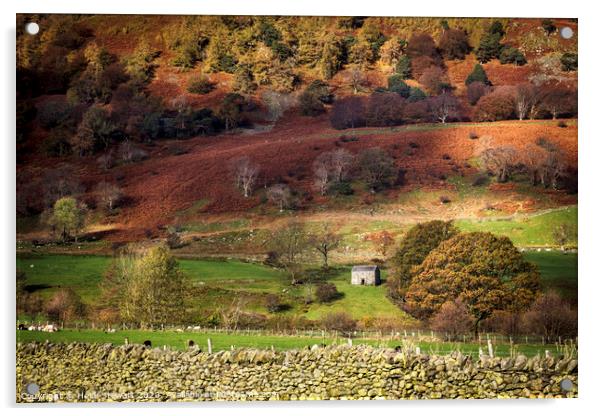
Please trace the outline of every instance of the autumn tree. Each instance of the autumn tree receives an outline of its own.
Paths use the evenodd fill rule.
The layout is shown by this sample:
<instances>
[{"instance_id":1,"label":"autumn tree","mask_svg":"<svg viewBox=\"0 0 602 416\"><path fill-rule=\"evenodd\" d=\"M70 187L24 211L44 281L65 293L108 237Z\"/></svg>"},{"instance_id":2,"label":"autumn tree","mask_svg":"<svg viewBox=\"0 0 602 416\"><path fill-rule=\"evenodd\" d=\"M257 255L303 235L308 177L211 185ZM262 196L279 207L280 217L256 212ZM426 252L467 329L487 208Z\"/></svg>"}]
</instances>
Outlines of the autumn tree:
<instances>
[{"instance_id":1,"label":"autumn tree","mask_svg":"<svg viewBox=\"0 0 602 416\"><path fill-rule=\"evenodd\" d=\"M470 51L470 47L467 35L465 31L458 29L445 29L439 41L439 48L445 59L453 60L451 59L463 60Z\"/></svg>"},{"instance_id":2,"label":"autumn tree","mask_svg":"<svg viewBox=\"0 0 602 416\"><path fill-rule=\"evenodd\" d=\"M394 244L395 240L392 234L388 230L384 230L375 234L371 239L375 247L378 252L382 257L386 257L392 245Z\"/></svg>"},{"instance_id":3,"label":"autumn tree","mask_svg":"<svg viewBox=\"0 0 602 416\"><path fill-rule=\"evenodd\" d=\"M65 322L66 321L71 321L75 319L81 319L85 318L85 306L82 301L80 296L71 288L63 288L54 293L47 303L45 309L48 316L52 319Z\"/></svg>"},{"instance_id":4,"label":"autumn tree","mask_svg":"<svg viewBox=\"0 0 602 416\"><path fill-rule=\"evenodd\" d=\"M381 48L380 53L380 59L383 64L390 66L395 66L399 61L402 56L407 43L404 39L400 39L399 37L393 36L386 41Z\"/></svg>"},{"instance_id":5,"label":"autumn tree","mask_svg":"<svg viewBox=\"0 0 602 416\"><path fill-rule=\"evenodd\" d=\"M403 123L403 117L405 102L403 98L399 94L390 92L376 92L371 95L366 105L365 116L366 124L370 126L389 126L398 125ZM409 87L406 92L409 94Z\"/></svg>"},{"instance_id":6,"label":"autumn tree","mask_svg":"<svg viewBox=\"0 0 602 416\"><path fill-rule=\"evenodd\" d=\"M62 240L66 242L69 237L73 236L77 243L78 234L84 227L85 222L86 208L85 204L79 203L74 197L63 197L56 201L49 216L48 221L52 228L60 233Z\"/></svg>"},{"instance_id":7,"label":"autumn tree","mask_svg":"<svg viewBox=\"0 0 602 416\"><path fill-rule=\"evenodd\" d=\"M103 206L111 212L114 208L119 202L122 197L122 193L120 188L115 184L102 181L96 186L96 191L98 195L98 200L101 206Z\"/></svg>"},{"instance_id":8,"label":"autumn tree","mask_svg":"<svg viewBox=\"0 0 602 416\"><path fill-rule=\"evenodd\" d=\"M471 105L476 105L480 98L485 95L489 92L489 87L484 84L485 83L478 81L469 83L466 90L468 100Z\"/></svg>"},{"instance_id":9,"label":"autumn tree","mask_svg":"<svg viewBox=\"0 0 602 416\"><path fill-rule=\"evenodd\" d=\"M335 101L330 116L330 121L332 126L336 129L343 129L360 127L365 121L365 106L361 97L347 97Z\"/></svg>"},{"instance_id":10,"label":"autumn tree","mask_svg":"<svg viewBox=\"0 0 602 416\"><path fill-rule=\"evenodd\" d=\"M542 101L542 108L550 114L554 120L561 115L574 115L577 111L577 93L574 91L568 88L560 86L549 86L541 93L543 94Z\"/></svg>"},{"instance_id":11,"label":"autumn tree","mask_svg":"<svg viewBox=\"0 0 602 416\"><path fill-rule=\"evenodd\" d=\"M290 207L292 202L292 194L290 188L285 184L280 183L270 186L267 190L266 194L269 201L278 206L280 212L283 212L284 209Z\"/></svg>"},{"instance_id":12,"label":"autumn tree","mask_svg":"<svg viewBox=\"0 0 602 416\"><path fill-rule=\"evenodd\" d=\"M473 319L468 309L464 303L458 299L445 301L438 312L434 314L430 321L430 328L435 331L445 333L447 341L456 341L460 340L460 337L470 331Z\"/></svg>"},{"instance_id":13,"label":"autumn tree","mask_svg":"<svg viewBox=\"0 0 602 416\"><path fill-rule=\"evenodd\" d=\"M260 170L259 165L255 164L249 157L245 156L234 161L233 168L236 187L241 190L245 198L250 196L254 188Z\"/></svg>"},{"instance_id":14,"label":"autumn tree","mask_svg":"<svg viewBox=\"0 0 602 416\"><path fill-rule=\"evenodd\" d=\"M387 280L387 284L389 288L389 292L393 297L403 298L412 278L412 268L421 264L428 254L442 242L457 234L460 231L449 221L434 220L429 222L421 223L417 224L408 230L401 240L393 256L390 261L392 270Z\"/></svg>"},{"instance_id":15,"label":"autumn tree","mask_svg":"<svg viewBox=\"0 0 602 416\"><path fill-rule=\"evenodd\" d=\"M435 64L441 64L441 59L440 54L434 41L430 35L426 33L416 33L410 37L407 45L406 52L410 58L416 58L422 56L430 58L434 60Z\"/></svg>"},{"instance_id":16,"label":"autumn tree","mask_svg":"<svg viewBox=\"0 0 602 416\"><path fill-rule=\"evenodd\" d=\"M449 90L450 88L449 80L447 78L444 72L440 67L436 66L431 66L425 70L419 79L420 84L422 84L429 93L433 95L437 95L446 89Z\"/></svg>"},{"instance_id":17,"label":"autumn tree","mask_svg":"<svg viewBox=\"0 0 602 416\"><path fill-rule=\"evenodd\" d=\"M482 122L487 121L497 121L510 119L514 117L516 104L515 99L515 91L511 88L498 87L492 92L481 97L478 102L475 109L475 119Z\"/></svg>"},{"instance_id":18,"label":"autumn tree","mask_svg":"<svg viewBox=\"0 0 602 416\"><path fill-rule=\"evenodd\" d=\"M446 123L450 119L458 116L459 107L459 103L457 99L453 94L448 93L444 93L435 97L431 97L428 101L429 109L434 119L442 123Z\"/></svg>"},{"instance_id":19,"label":"autumn tree","mask_svg":"<svg viewBox=\"0 0 602 416\"><path fill-rule=\"evenodd\" d=\"M136 323L143 327L149 327L169 323L181 323L185 313L185 300L191 288L191 284L188 278L180 271L177 261L164 244L145 249L131 249L122 254L116 261L115 274L115 280L118 288L118 301L121 317L125 322Z\"/></svg>"},{"instance_id":20,"label":"autumn tree","mask_svg":"<svg viewBox=\"0 0 602 416\"><path fill-rule=\"evenodd\" d=\"M316 231L309 235L309 245L322 256L324 268L328 268L328 261L330 253L338 248L342 240L340 235L335 232L325 223Z\"/></svg>"},{"instance_id":21,"label":"autumn tree","mask_svg":"<svg viewBox=\"0 0 602 416\"><path fill-rule=\"evenodd\" d=\"M558 293L553 292L549 292L539 296L528 311L524 314L524 325L529 332L543 336L545 342L552 343L557 341L560 336L565 337L573 337L577 335L577 311L570 307L570 305L560 297Z\"/></svg>"},{"instance_id":22,"label":"autumn tree","mask_svg":"<svg viewBox=\"0 0 602 416\"><path fill-rule=\"evenodd\" d=\"M302 114L308 116L316 116L324 112L325 110L324 104L332 102L333 97L328 86L325 82L318 80L311 82L299 97L299 102Z\"/></svg>"},{"instance_id":23,"label":"autumn tree","mask_svg":"<svg viewBox=\"0 0 602 416\"><path fill-rule=\"evenodd\" d=\"M358 157L358 165L361 177L372 192L391 186L396 180L398 173L393 158L384 150L378 147L374 147L363 150Z\"/></svg>"},{"instance_id":24,"label":"autumn tree","mask_svg":"<svg viewBox=\"0 0 602 416\"><path fill-rule=\"evenodd\" d=\"M85 112L81 121L77 129L77 133L71 137L70 142L73 151L81 156L92 152L96 149L102 148L106 149L119 132L115 123L111 120L110 115L103 107L92 106Z\"/></svg>"},{"instance_id":25,"label":"autumn tree","mask_svg":"<svg viewBox=\"0 0 602 416\"><path fill-rule=\"evenodd\" d=\"M481 154L480 157L482 165L486 170L495 175L498 182L506 182L509 178L518 163L518 153L514 147L510 146L500 146L498 147L493 147L485 149Z\"/></svg>"},{"instance_id":26,"label":"autumn tree","mask_svg":"<svg viewBox=\"0 0 602 416\"><path fill-rule=\"evenodd\" d=\"M540 276L536 266L525 261L522 255L507 237L499 237L490 233L474 232L459 234L443 242L429 254L415 272L406 295L406 309L415 316L424 319L428 319L438 312L446 301L460 300L465 304L473 317L475 335L478 331L480 322L488 317L496 310L510 310L517 311L526 310L534 301L540 290Z\"/></svg>"}]
</instances>

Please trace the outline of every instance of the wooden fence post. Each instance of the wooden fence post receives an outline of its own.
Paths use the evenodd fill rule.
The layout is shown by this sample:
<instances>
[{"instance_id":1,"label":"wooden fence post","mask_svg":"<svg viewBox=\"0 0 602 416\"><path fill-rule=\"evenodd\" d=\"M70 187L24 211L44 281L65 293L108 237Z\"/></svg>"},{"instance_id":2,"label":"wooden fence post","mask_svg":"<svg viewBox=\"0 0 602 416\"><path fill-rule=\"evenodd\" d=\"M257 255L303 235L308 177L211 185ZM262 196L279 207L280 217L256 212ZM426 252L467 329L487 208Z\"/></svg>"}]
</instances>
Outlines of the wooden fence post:
<instances>
[{"instance_id":1,"label":"wooden fence post","mask_svg":"<svg viewBox=\"0 0 602 416\"><path fill-rule=\"evenodd\" d=\"M207 338L208 352L210 354L212 354L212 343L210 338Z\"/></svg>"}]
</instances>

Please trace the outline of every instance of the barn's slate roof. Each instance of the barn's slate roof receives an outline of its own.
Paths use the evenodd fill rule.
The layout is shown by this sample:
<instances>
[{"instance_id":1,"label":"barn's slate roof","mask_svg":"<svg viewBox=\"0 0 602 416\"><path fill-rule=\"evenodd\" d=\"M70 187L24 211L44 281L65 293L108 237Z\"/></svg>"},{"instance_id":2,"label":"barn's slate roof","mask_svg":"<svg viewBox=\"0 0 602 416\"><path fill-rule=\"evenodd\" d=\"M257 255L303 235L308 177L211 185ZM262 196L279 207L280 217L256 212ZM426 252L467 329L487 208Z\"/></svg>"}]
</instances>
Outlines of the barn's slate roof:
<instances>
[{"instance_id":1,"label":"barn's slate roof","mask_svg":"<svg viewBox=\"0 0 602 416\"><path fill-rule=\"evenodd\" d=\"M357 266L353 266L352 271L353 272L373 271L376 271L378 268L378 266L374 265L359 265Z\"/></svg>"}]
</instances>

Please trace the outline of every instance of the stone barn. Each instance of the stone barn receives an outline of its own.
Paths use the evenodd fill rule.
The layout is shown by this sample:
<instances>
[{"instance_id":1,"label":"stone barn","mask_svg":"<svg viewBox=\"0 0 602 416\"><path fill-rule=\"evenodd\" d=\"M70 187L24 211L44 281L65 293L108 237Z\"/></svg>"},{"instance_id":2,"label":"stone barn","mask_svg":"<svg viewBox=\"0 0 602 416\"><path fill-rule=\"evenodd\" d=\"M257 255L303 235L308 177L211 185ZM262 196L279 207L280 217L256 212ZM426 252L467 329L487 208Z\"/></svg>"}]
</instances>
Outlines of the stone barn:
<instances>
[{"instance_id":1,"label":"stone barn","mask_svg":"<svg viewBox=\"0 0 602 416\"><path fill-rule=\"evenodd\" d=\"M352 267L351 280L351 284L356 285L374 285L372 286L380 285L381 282L380 277L380 270L378 266L374 265L360 265Z\"/></svg>"}]
</instances>

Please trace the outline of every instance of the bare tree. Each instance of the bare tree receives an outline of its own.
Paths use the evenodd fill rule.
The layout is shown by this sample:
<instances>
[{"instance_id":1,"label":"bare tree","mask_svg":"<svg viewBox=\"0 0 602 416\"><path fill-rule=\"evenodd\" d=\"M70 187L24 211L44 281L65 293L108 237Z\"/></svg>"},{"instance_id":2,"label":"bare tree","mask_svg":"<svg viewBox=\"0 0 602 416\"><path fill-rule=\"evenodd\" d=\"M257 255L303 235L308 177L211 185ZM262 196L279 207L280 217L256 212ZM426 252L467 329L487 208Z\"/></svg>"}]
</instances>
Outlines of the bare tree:
<instances>
[{"instance_id":1,"label":"bare tree","mask_svg":"<svg viewBox=\"0 0 602 416\"><path fill-rule=\"evenodd\" d=\"M529 175L532 185L535 186L539 182L540 178L539 174L543 160L545 160L545 151L541 147L531 143L527 145L525 149L521 152L520 157L520 162L528 175Z\"/></svg>"},{"instance_id":2,"label":"bare tree","mask_svg":"<svg viewBox=\"0 0 602 416\"><path fill-rule=\"evenodd\" d=\"M285 208L289 208L292 201L292 194L290 188L285 184L280 183L270 186L267 190L267 196L270 201L278 206L281 213Z\"/></svg>"},{"instance_id":3,"label":"bare tree","mask_svg":"<svg viewBox=\"0 0 602 416\"><path fill-rule=\"evenodd\" d=\"M354 66L354 67L350 69L347 76L349 84L351 85L354 94L358 94L361 90L365 82L365 78L364 73L358 66Z\"/></svg>"},{"instance_id":4,"label":"bare tree","mask_svg":"<svg viewBox=\"0 0 602 416\"><path fill-rule=\"evenodd\" d=\"M560 250L565 251L565 247L570 239L571 235L571 230L568 224L563 223L553 229L553 236L554 240L558 246L562 249Z\"/></svg>"},{"instance_id":5,"label":"bare tree","mask_svg":"<svg viewBox=\"0 0 602 416\"><path fill-rule=\"evenodd\" d=\"M380 189L385 188L393 184L399 172L396 168L394 159L384 150L378 147L364 149L359 155L358 163L362 179L365 181L371 192L375 192Z\"/></svg>"},{"instance_id":6,"label":"bare tree","mask_svg":"<svg viewBox=\"0 0 602 416\"><path fill-rule=\"evenodd\" d=\"M275 122L282 117L282 116L287 110L291 108L294 103L294 99L291 94L281 93L271 90L267 90L262 95L262 99L268 111L268 117L270 121Z\"/></svg>"},{"instance_id":7,"label":"bare tree","mask_svg":"<svg viewBox=\"0 0 602 416\"><path fill-rule=\"evenodd\" d=\"M429 99L429 108L433 117L437 120L442 123L446 123L447 119L457 116L459 106L458 101L456 97L448 93L444 93L440 95Z\"/></svg>"},{"instance_id":8,"label":"bare tree","mask_svg":"<svg viewBox=\"0 0 602 416\"><path fill-rule=\"evenodd\" d=\"M298 276L301 270L301 261L307 250L308 246L308 237L303 223L296 221L293 220L273 233L270 244L273 252L277 255L279 263L283 266L290 276L291 282L294 285L298 283Z\"/></svg>"},{"instance_id":9,"label":"bare tree","mask_svg":"<svg viewBox=\"0 0 602 416\"><path fill-rule=\"evenodd\" d=\"M394 244L395 240L392 234L388 230L383 230L375 235L372 239L373 244L379 253L384 257L386 257L390 247Z\"/></svg>"},{"instance_id":10,"label":"bare tree","mask_svg":"<svg viewBox=\"0 0 602 416\"><path fill-rule=\"evenodd\" d=\"M323 257L323 267L328 269L328 261L330 253L340 245L341 240L341 236L331 230L326 222L318 231L310 235L309 240L310 245Z\"/></svg>"},{"instance_id":11,"label":"bare tree","mask_svg":"<svg viewBox=\"0 0 602 416\"><path fill-rule=\"evenodd\" d=\"M330 177L328 167L321 163L314 163L313 169L314 171L314 187L319 191L321 195L325 195L328 190L330 182ZM317 160L314 162L318 162Z\"/></svg>"},{"instance_id":12,"label":"bare tree","mask_svg":"<svg viewBox=\"0 0 602 416\"><path fill-rule=\"evenodd\" d=\"M481 154L481 160L484 168L494 174L499 182L506 182L517 162L517 153L515 148L510 146L503 146L499 147L485 149Z\"/></svg>"},{"instance_id":13,"label":"bare tree","mask_svg":"<svg viewBox=\"0 0 602 416\"><path fill-rule=\"evenodd\" d=\"M325 195L331 183L339 183L347 179L350 170L355 159L354 155L345 149L335 149L337 150L321 153L314 162L313 167L315 177L314 186L319 190L322 195Z\"/></svg>"},{"instance_id":14,"label":"bare tree","mask_svg":"<svg viewBox=\"0 0 602 416\"><path fill-rule=\"evenodd\" d=\"M114 210L113 209L122 197L122 193L120 188L117 185L103 181L97 185L96 190L98 195L98 199L99 203L105 207L110 211Z\"/></svg>"},{"instance_id":15,"label":"bare tree","mask_svg":"<svg viewBox=\"0 0 602 416\"><path fill-rule=\"evenodd\" d=\"M259 166L251 161L249 157L245 156L233 162L235 180L235 184L238 189L241 189L244 196L246 198L250 196L252 192L258 176L259 170Z\"/></svg>"}]
</instances>

